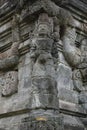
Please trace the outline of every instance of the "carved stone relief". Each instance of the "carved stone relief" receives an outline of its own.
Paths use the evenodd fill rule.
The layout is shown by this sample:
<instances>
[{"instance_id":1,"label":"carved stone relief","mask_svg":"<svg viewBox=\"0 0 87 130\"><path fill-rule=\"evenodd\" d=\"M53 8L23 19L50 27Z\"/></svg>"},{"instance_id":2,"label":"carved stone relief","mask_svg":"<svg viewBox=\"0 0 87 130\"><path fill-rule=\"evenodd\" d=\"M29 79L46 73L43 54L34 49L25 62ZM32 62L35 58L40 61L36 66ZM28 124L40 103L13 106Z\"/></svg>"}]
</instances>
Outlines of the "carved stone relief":
<instances>
[{"instance_id":1,"label":"carved stone relief","mask_svg":"<svg viewBox=\"0 0 87 130\"><path fill-rule=\"evenodd\" d=\"M79 87L79 91L81 92L81 90L87 89L85 87L87 84L87 54L86 50L87 46L86 43L87 45L87 39L82 39L81 44L80 42L81 46L79 50L81 54L80 59L79 65L75 68L78 68L73 71L74 81L74 85Z\"/></svg>"},{"instance_id":2,"label":"carved stone relief","mask_svg":"<svg viewBox=\"0 0 87 130\"><path fill-rule=\"evenodd\" d=\"M73 76L74 89L75 90L79 92L81 92L83 89L82 77L81 73L79 69L77 69L73 71L72 78Z\"/></svg>"},{"instance_id":3,"label":"carved stone relief","mask_svg":"<svg viewBox=\"0 0 87 130\"><path fill-rule=\"evenodd\" d=\"M39 126L40 123L42 128L42 129L50 129L52 126L52 122L49 122L49 120L51 121L55 119L58 125L58 129L55 125L55 122L53 128L62 130L62 128L59 123L60 118L59 115L55 115L58 114L59 114L59 110L58 93L57 88L56 73L55 69L54 58L52 55L52 47L54 43L53 34L54 25L53 24L53 19L50 17L49 17L47 13L41 13L39 16L38 20L36 23L35 30L33 31L33 35L31 38L30 58L33 64L32 63L31 81L31 97L29 101L29 107L31 110L29 120L29 124L30 124L27 129L32 129L31 126L32 124L34 130L35 129L40 129ZM44 128L42 127L43 123L41 122L44 120L46 120ZM20 125L20 129L21 127L25 128L24 127ZM34 123L32 123L33 121L34 119ZM47 121L47 125L46 123Z\"/></svg>"},{"instance_id":4,"label":"carved stone relief","mask_svg":"<svg viewBox=\"0 0 87 130\"><path fill-rule=\"evenodd\" d=\"M73 69L73 73L72 76L73 80L74 88L78 93L79 94L78 98L79 96L78 100L80 104L83 104L84 108L87 110L86 100L87 96L86 97L87 93L86 94L87 86L87 40L86 38L82 39L80 45L81 43L81 47L78 49L75 45L76 35L75 30L71 28L70 30L71 30L70 32L68 27L65 35L63 39L63 45L64 51L64 55L67 61Z\"/></svg>"},{"instance_id":5,"label":"carved stone relief","mask_svg":"<svg viewBox=\"0 0 87 130\"><path fill-rule=\"evenodd\" d=\"M83 81L83 86L87 84L87 39L82 39L81 44L81 62L79 66L77 67L80 69ZM85 84L84 85L84 83L85 83Z\"/></svg>"},{"instance_id":6,"label":"carved stone relief","mask_svg":"<svg viewBox=\"0 0 87 130\"><path fill-rule=\"evenodd\" d=\"M44 13L39 16L38 22L35 29L34 34L34 38L32 38L31 43L31 52L30 52L32 60L34 61L32 75L31 74L32 80L32 90L33 88L32 97L32 107L36 107L38 108L43 107L41 108L49 107L47 108L52 107L53 109L53 107L57 109L57 106L55 101L54 103L54 98L57 99L56 95L57 91L56 85L55 74L55 67L52 55L51 54L53 42L54 42L52 38L51 40L51 34L53 30L52 21L53 20L49 18L47 14ZM46 99L46 101L41 101L43 97L44 95ZM53 97L52 101L50 103L49 99ZM54 90L55 92L55 96L53 96ZM43 92L43 93L41 92L42 90ZM55 90L56 88L56 92ZM39 88L40 87L42 88Z\"/></svg>"},{"instance_id":7,"label":"carved stone relief","mask_svg":"<svg viewBox=\"0 0 87 130\"><path fill-rule=\"evenodd\" d=\"M48 72L50 70L50 66L55 66L52 70L52 78L55 77L55 68L57 71L59 56L60 51L61 51L62 57L66 59L64 59L65 61L63 62L67 62L70 66L72 70L73 67L73 71L74 70L72 75L75 88L74 86L74 90L75 89L79 92L81 91L82 87L83 78L82 77L83 70L79 70L79 68L78 67L81 61L81 57L82 53L80 49L79 49L75 46L76 34L75 26L76 26L75 22L71 14L58 6L53 2L51 0L45 1L47 0L42 1L44 0L39 1L35 1L33 6L33 4L33 3L29 5L30 8L26 5L28 15L30 13L32 13L28 10L32 8L32 12L34 12L33 8L34 9L37 10L38 7L38 9L40 8L37 2L41 2L41 8L43 8L44 12L47 12L50 17L48 21L47 19L48 19L46 15L45 18L45 19L40 16L35 27L35 29L31 38L31 43L30 56L32 60L32 68L31 66L32 73L32 77L39 76L44 76L47 74L48 77ZM26 1L19 1L19 5L22 11L21 10L20 16L21 14L20 18L24 17L23 16L23 12L22 8L24 4L25 6ZM70 76L71 74L73 72L70 72ZM78 78L80 79L78 82ZM52 62L52 63L49 62L53 61ZM72 86L71 83L70 85ZM35 6L34 8L34 4ZM63 51L62 49L63 47ZM48 69L49 67L49 70ZM42 73L39 73L40 72Z\"/></svg>"},{"instance_id":8,"label":"carved stone relief","mask_svg":"<svg viewBox=\"0 0 87 130\"><path fill-rule=\"evenodd\" d=\"M75 46L76 37L76 33L75 26L77 26L77 31L82 28L77 19L80 17L76 15L81 13L78 12L74 13L77 9L75 7L75 11L72 4L76 0L72 0L72 3L67 0L11 0L4 6L7 6L5 11L4 10L2 5L1 11L9 13L2 18L1 19L3 25L6 22L10 21L10 16L13 15L12 26L12 45L10 49L0 54L0 83L1 89L0 89L2 97L1 98L0 104L4 102L9 101L4 105L2 105L1 110L5 106L5 112L9 112L10 114L7 113L6 115L2 113L0 120L1 128L9 129L14 128L12 129L29 130L51 130L49 129L56 130L63 130L63 124L61 120L60 113L63 113L65 126L64 130L65 129L79 129L83 130L83 127L80 128L81 122L79 119L79 114L81 111L81 117L83 117L84 113L82 109L78 109L78 96L79 94L83 99L79 98L81 103L85 103L87 98L83 98L86 94L87 78L87 74L86 57L87 55L85 50L80 49ZM65 3L68 2L70 3L70 9L67 4L66 8L70 10L68 11L72 10L75 19L77 21L76 25L72 16L69 12L62 8L58 6L61 2L61 1ZM21 38L23 36L19 50L18 49L20 42L20 38L19 34L21 34ZM15 94L18 91L18 77L19 79L19 93ZM3 119L2 117L7 116L11 116L12 113L12 117L5 118ZM9 34L9 29L1 33L4 38L3 33L7 31ZM21 59L19 64L19 51L20 52ZM3 128L3 120L7 122L5 123ZM82 23L87 22L85 20L82 22L82 19L80 22ZM6 18L8 18L3 22L2 20ZM19 114L19 115L14 117L15 114ZM10 5L13 11L11 12ZM28 30L30 27L30 25L32 29ZM59 94L61 88L62 92ZM15 16L14 13L18 13ZM18 29L20 24L20 30ZM72 89L74 84L74 90ZM58 110L60 106L60 111ZM32 27L35 27L34 30ZM12 98L13 93L14 95ZM81 94L84 96L82 97Z\"/></svg>"}]
</instances>

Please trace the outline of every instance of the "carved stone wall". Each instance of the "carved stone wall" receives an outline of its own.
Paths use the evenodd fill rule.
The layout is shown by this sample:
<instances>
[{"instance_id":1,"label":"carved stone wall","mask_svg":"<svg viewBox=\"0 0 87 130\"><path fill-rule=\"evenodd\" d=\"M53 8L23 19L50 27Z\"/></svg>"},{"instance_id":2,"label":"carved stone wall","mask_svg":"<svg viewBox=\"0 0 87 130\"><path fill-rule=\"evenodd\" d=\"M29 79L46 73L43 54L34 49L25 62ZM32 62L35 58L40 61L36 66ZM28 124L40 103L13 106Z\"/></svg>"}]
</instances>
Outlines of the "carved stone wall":
<instances>
[{"instance_id":1,"label":"carved stone wall","mask_svg":"<svg viewBox=\"0 0 87 130\"><path fill-rule=\"evenodd\" d=\"M22 0L1 0L0 3L0 130L50 130L87 130L87 56L87 4L86 0Z\"/></svg>"}]
</instances>

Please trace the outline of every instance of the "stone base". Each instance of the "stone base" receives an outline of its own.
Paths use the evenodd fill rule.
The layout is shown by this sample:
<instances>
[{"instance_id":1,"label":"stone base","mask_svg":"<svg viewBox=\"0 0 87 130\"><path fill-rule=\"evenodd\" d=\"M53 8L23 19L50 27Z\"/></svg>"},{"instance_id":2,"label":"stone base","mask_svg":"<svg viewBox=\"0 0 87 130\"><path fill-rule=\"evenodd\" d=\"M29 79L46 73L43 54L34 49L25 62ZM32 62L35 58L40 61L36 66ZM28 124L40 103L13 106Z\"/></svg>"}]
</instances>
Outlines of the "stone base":
<instances>
[{"instance_id":1,"label":"stone base","mask_svg":"<svg viewBox=\"0 0 87 130\"><path fill-rule=\"evenodd\" d=\"M64 123L64 130L85 130L84 124L82 122L80 117L73 116L69 115L63 115Z\"/></svg>"},{"instance_id":2,"label":"stone base","mask_svg":"<svg viewBox=\"0 0 87 130\"><path fill-rule=\"evenodd\" d=\"M31 115L30 117L26 118L23 119L21 124L19 130L55 130L53 129L58 130L63 130L63 125L62 118L59 114L58 116L56 115L41 114L37 114L35 115Z\"/></svg>"}]
</instances>

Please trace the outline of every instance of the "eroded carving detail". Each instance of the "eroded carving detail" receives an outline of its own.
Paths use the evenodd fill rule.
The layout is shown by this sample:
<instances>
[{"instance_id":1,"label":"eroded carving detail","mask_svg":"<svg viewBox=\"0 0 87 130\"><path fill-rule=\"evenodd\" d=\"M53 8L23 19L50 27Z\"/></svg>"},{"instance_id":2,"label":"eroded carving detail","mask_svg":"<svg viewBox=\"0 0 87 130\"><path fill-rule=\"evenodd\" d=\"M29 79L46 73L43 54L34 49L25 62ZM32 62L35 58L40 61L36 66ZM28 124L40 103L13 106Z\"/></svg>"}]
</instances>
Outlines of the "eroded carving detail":
<instances>
[{"instance_id":1,"label":"eroded carving detail","mask_svg":"<svg viewBox=\"0 0 87 130\"><path fill-rule=\"evenodd\" d=\"M74 38L74 42L71 41L71 37L67 35L67 37L64 43L64 50L65 54L64 52L67 61L69 62L72 67L74 67L73 75L74 81L74 85L78 87L76 88L79 88L79 91L83 90L82 88L84 87L84 83L85 85L87 81L87 70L86 72L87 68L87 62L86 64L87 60L86 55L87 55L86 48L87 48L86 45L87 41L86 43L86 39L83 39L81 43L81 49L76 48L75 45L75 39L72 34L72 38ZM70 40L70 44L69 42Z\"/></svg>"},{"instance_id":2,"label":"eroded carving detail","mask_svg":"<svg viewBox=\"0 0 87 130\"><path fill-rule=\"evenodd\" d=\"M69 115L65 115L68 112L72 115L71 110L75 105L71 103L67 102L66 97L72 97L69 92L67 88L72 86L72 82L71 84L67 84L68 81L71 80L71 75L72 73L69 73L70 78L68 79L66 75L68 75L67 71L68 72L72 72L71 68L73 68L73 78L74 82L75 88L80 94L83 89L83 85L86 85L86 66L82 67L83 60L85 64L85 60L86 55L81 58L82 56L82 51L75 47L74 43L75 43L76 36L73 19L70 13L59 7L51 0L9 0L11 1L15 3L16 4L11 4L11 8L12 7L14 6L13 10L16 6L20 6L18 12L19 10L20 23L21 27L27 28L25 27L25 22L30 22L30 19L36 20L38 16L39 15L39 18L35 27L34 33L32 37L31 38L31 48L30 52L28 56L24 56L23 59L25 57L29 58L29 67L26 69L25 63L21 64L22 67L24 67L23 71L29 69L30 69L26 79L25 80L24 74L20 81L20 82L24 80L24 86L25 86L25 82L27 82L27 86L31 87L32 88L26 88L30 89L31 95L25 95L25 92L24 95L24 99L23 101L28 99L27 109L30 108L29 119L29 120L24 119L24 122L17 123L17 125L21 125L19 129L32 130L40 129L45 130L51 129L60 130L62 129L59 121L58 114L59 116L58 106L59 108L58 101L56 84L56 77L55 79L56 74L55 73L61 65L61 69L60 73L57 75L61 75L58 80L58 83L60 80L60 85L62 89L62 81L64 80L66 91L63 91L65 98L63 98L65 106L63 105L60 107L68 107L63 109L66 113L64 114L65 118L64 122L68 130L68 117L69 117L73 118ZM16 25L15 16L13 19L13 43L11 49L5 53L1 54L0 57L0 70L4 72L5 72L3 79L2 94L4 96L9 96L16 92L17 90L17 72L16 72L19 59L18 48L19 41L19 37L18 35L19 31ZM76 121L79 126L78 120L77 118L73 119L72 123L69 122L71 126L73 123L73 128L70 129L79 129L78 127L76 128L73 122L75 122ZM26 81L29 78L32 82L32 86ZM26 116L26 114L24 114L20 117L18 117L18 119ZM42 12L48 13L48 16L47 14L38 14ZM70 8L68 9L73 9L73 8L70 2ZM18 129L15 127L16 125L13 128L11 123L11 126L13 129ZM82 25L77 23L77 27ZM15 119L14 118L11 122L14 123ZM74 15L77 21L77 16L78 15ZM30 101L27 96L31 97ZM64 92L68 92L69 96ZM31 77L28 76L31 72ZM66 109L70 109L70 111L65 110ZM72 111L75 115L76 113L72 110ZM20 3L17 5L18 1ZM6 9L9 7L6 4L7 8ZM4 13L4 7L3 9L2 7L3 11ZM21 104L22 107L22 104L20 102L19 105ZM79 113L79 109L78 111L77 115ZM63 56L64 53L65 59ZM64 58L60 58L60 56L62 57ZM25 105L24 101L23 105ZM9 123L8 126L6 127L9 127ZM60 62L57 61L60 60ZM59 66L57 64L58 62ZM58 0L53 0L56 1ZM74 11L77 9L73 10ZM27 18L26 20L24 19ZM64 50L61 49L63 48ZM82 59L82 64L81 62ZM26 64L28 63L27 61ZM56 68L55 66L56 63ZM63 86L64 88L64 83ZM7 100L9 99L8 97ZM10 128L5 128L8 129Z\"/></svg>"},{"instance_id":3,"label":"eroded carving detail","mask_svg":"<svg viewBox=\"0 0 87 130\"><path fill-rule=\"evenodd\" d=\"M81 59L79 65L77 67L79 70L80 76L81 74L80 79L78 76L79 81L81 78L82 84L83 87L87 85L87 44L86 46L87 42L87 39L82 39L81 44L80 50L81 52Z\"/></svg>"},{"instance_id":4,"label":"eroded carving detail","mask_svg":"<svg viewBox=\"0 0 87 130\"><path fill-rule=\"evenodd\" d=\"M31 58L35 59L34 60L33 70L32 73L32 84L33 92L32 99L34 107L38 107L38 108L43 107L43 108L48 107L52 107L56 108L57 104L56 106L52 104L55 104L55 101L54 103L52 102L49 105L49 100L47 100L51 98L51 97L55 98L57 90L56 86L55 73L55 68L53 58L51 54L52 48L53 43L54 43L53 39L51 39L51 33L53 32L53 28L52 19L49 18L47 14L41 14L39 17L38 23L37 24L36 29L34 33L35 36L34 37L32 40L31 44L32 48L31 49ZM48 103L45 104L44 101L42 104L40 98L44 97L42 96L45 96ZM42 90L43 88L43 94L41 91L39 87L41 87ZM55 96L53 96L54 90L55 92ZM36 96L36 100L37 101L33 100ZM52 92L51 90L52 88ZM50 100L53 101L52 100L54 99ZM32 49L33 48L35 49ZM36 106L35 105L36 103Z\"/></svg>"},{"instance_id":5,"label":"eroded carving detail","mask_svg":"<svg viewBox=\"0 0 87 130\"><path fill-rule=\"evenodd\" d=\"M29 103L29 108L32 109L29 119L29 124L28 129L31 129L31 125L32 125L34 129L40 129L39 126L40 121L41 123L41 127L43 124L41 120L42 120L46 119L45 126L44 128L42 126L42 129L50 129L51 128L59 129L61 130L62 128L59 123L60 118L58 114L59 114L59 110L58 95L56 78L56 74L54 60L52 54L52 47L54 43L53 36L53 34L52 36L54 26L53 25L53 19L48 16L48 14L44 13L43 13L39 15L39 18L36 24L36 27L33 33L33 36L31 40L31 45L30 56L32 61L33 61L31 78L32 86L31 84L32 89L30 102ZM58 124L59 127L57 128L54 122L54 127L51 122L49 122L49 119L52 121L54 118ZM33 122L33 118L31 117L34 117L34 124L32 124ZM35 125L35 128L34 127Z\"/></svg>"},{"instance_id":6,"label":"eroded carving detail","mask_svg":"<svg viewBox=\"0 0 87 130\"><path fill-rule=\"evenodd\" d=\"M79 92L79 101L81 104L85 104L83 105L86 110L87 110L86 103L87 93L86 94L87 88L87 39L83 39L81 42L81 47L80 49L76 48L75 44L76 36L75 29L73 28L68 28L67 26L66 32L63 38L63 45L64 51L64 55L69 64L72 66L74 71L73 72L73 77L74 89Z\"/></svg>"},{"instance_id":7,"label":"eroded carving detail","mask_svg":"<svg viewBox=\"0 0 87 130\"><path fill-rule=\"evenodd\" d=\"M73 72L73 76L72 74L73 77L74 89L79 92L81 92L83 89L82 77L81 72L79 69L75 69Z\"/></svg>"}]
</instances>

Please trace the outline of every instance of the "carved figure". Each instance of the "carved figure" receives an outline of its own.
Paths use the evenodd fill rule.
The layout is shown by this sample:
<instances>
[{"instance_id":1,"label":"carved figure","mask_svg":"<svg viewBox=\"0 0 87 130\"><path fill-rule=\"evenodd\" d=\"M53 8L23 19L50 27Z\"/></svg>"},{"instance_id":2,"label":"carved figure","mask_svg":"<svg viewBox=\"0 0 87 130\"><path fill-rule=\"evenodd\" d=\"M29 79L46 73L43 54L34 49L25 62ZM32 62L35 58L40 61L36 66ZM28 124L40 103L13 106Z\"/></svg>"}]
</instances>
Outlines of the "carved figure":
<instances>
[{"instance_id":1,"label":"carved figure","mask_svg":"<svg viewBox=\"0 0 87 130\"><path fill-rule=\"evenodd\" d=\"M73 75L74 85L76 89L77 89L80 93L82 89L83 91L84 82L86 82L86 68L87 70L86 61L86 54L87 56L86 47L87 49L86 45L87 41L86 43L86 39L83 39L81 43L81 49L78 49L75 45L76 36L75 29L70 27L69 26L66 30L66 32L63 38L63 45L64 51L64 55L69 64L73 67L74 67Z\"/></svg>"},{"instance_id":2,"label":"carved figure","mask_svg":"<svg viewBox=\"0 0 87 130\"><path fill-rule=\"evenodd\" d=\"M70 27L66 27L65 33L63 37L63 49L64 55L66 59L71 66L76 68L80 63L81 57L81 51L77 48L75 46L76 35L75 28Z\"/></svg>"},{"instance_id":3,"label":"carved figure","mask_svg":"<svg viewBox=\"0 0 87 130\"><path fill-rule=\"evenodd\" d=\"M48 15L43 13L43 14L40 15L39 18L36 28L35 32L35 36L32 40L31 45L31 58L35 59L34 60L34 62L32 74L32 87L33 91L32 94L33 94L32 99L32 107L41 108L39 107L46 108L46 107L51 108L51 107L57 109L58 109L58 104L56 103L56 99L58 100L56 96L57 94L56 82L55 77L55 68L53 58L51 54L52 46L54 42L51 38L51 34L53 30L52 21L53 20L49 18ZM44 95L46 98L47 99L43 102L42 103L42 99ZM55 96L56 98L54 102L54 100ZM51 103L50 101L51 98ZM32 49L33 48L35 49Z\"/></svg>"},{"instance_id":4,"label":"carved figure","mask_svg":"<svg viewBox=\"0 0 87 130\"><path fill-rule=\"evenodd\" d=\"M80 50L81 52L81 57L79 65L77 66L78 70L74 70L74 72L73 73L77 76L74 76L78 78L77 79L76 81L74 77L74 85L77 87L75 88L79 87L79 91L81 92L81 90L87 89L85 87L87 84L87 52L86 51L87 47L86 43L87 45L87 39L82 39L81 44Z\"/></svg>"},{"instance_id":5,"label":"carved figure","mask_svg":"<svg viewBox=\"0 0 87 130\"><path fill-rule=\"evenodd\" d=\"M37 22L36 27L33 33L35 33L34 34L31 40L31 48L30 53L31 59L33 62L32 68L31 81L32 83L31 88L32 92L31 93L31 97L29 103L29 107L31 111L29 119L29 122L27 126L28 129L34 129L40 130L40 125L41 127L41 128L47 130L52 128L56 130L62 130L63 127L60 126L60 118L58 114L59 114L59 110L58 97L56 77L55 68L53 57L51 53L52 53L52 47L54 43L54 40L52 39L53 27L53 20L45 13L43 13L39 15L39 18ZM20 128L24 128L25 127L21 125ZM44 126L43 124L44 122ZM31 127L32 125L32 128Z\"/></svg>"}]
</instances>

